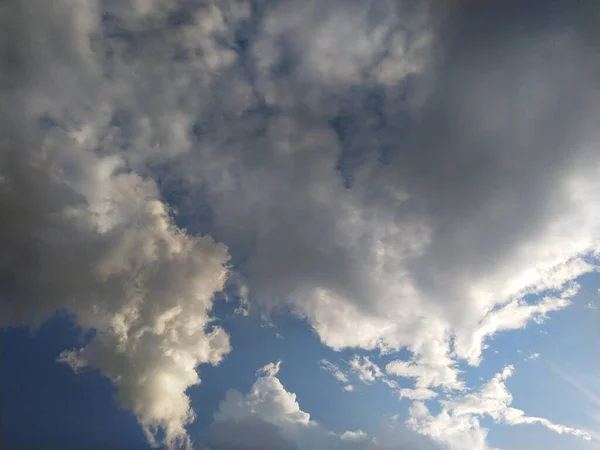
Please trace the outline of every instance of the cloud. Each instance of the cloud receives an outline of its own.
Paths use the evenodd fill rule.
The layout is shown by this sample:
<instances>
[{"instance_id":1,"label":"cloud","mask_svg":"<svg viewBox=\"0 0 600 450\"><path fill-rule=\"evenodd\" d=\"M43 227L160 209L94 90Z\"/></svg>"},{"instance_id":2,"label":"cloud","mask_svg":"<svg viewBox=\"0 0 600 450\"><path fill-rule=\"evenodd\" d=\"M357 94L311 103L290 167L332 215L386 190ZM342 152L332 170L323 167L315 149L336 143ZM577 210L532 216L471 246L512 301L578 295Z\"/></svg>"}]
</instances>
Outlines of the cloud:
<instances>
[{"instance_id":1,"label":"cloud","mask_svg":"<svg viewBox=\"0 0 600 450\"><path fill-rule=\"evenodd\" d=\"M433 448L411 435L410 431L392 421L385 422L380 430L373 436L362 430L349 430L338 433L328 430L310 418L309 414L301 409L294 394L287 391L275 374L271 375L274 364L272 363L258 371L259 377L246 395L234 390L229 390L220 404L210 431L208 446L211 450L246 449L302 449L377 450L400 450Z\"/></svg>"},{"instance_id":2,"label":"cloud","mask_svg":"<svg viewBox=\"0 0 600 450\"><path fill-rule=\"evenodd\" d=\"M340 436L340 439L344 441L353 441L358 442L366 439L368 438L368 434L361 430L358 430L354 431L347 431L343 432Z\"/></svg>"},{"instance_id":3,"label":"cloud","mask_svg":"<svg viewBox=\"0 0 600 450\"><path fill-rule=\"evenodd\" d=\"M460 1L444 8L426 4L411 10L408 2L344 2L330 0L302 5L285 1L275 7L244 8L244 1L230 10L212 5L203 20L182 26L179 33L199 33L208 52L186 52L186 63L172 65L183 90L171 83L163 101L188 123L193 135L172 143L177 154L148 152L139 126L133 133L129 162L159 178L165 189L178 192L173 201L191 228L203 229L229 246L237 270L247 282L250 302L268 310L288 309L308 321L325 344L335 349L350 347L395 351L405 347L411 352L410 371L422 386L462 387L455 369L457 358L478 365L488 338L499 332L521 328L569 305L570 282L595 268L592 255L598 250L600 214L593 205L600 188L597 177L600 163L593 148L597 105L586 92L596 92L595 64L589 56L591 42L583 4L556 11L540 3L530 25L525 20L530 7L513 2L518 18L502 15L492 6ZM140 86L120 102L135 114L146 91ZM204 94L191 103L184 94L190 85ZM192 65L213 67L212 75L184 70ZM496 31L483 47L474 45L489 28ZM168 37L155 45L163 52L175 46ZM151 67L151 61L140 55L140 65Z\"/></svg>"},{"instance_id":4,"label":"cloud","mask_svg":"<svg viewBox=\"0 0 600 450\"><path fill-rule=\"evenodd\" d=\"M539 424L559 434L570 434L590 441L590 434L583 430L553 423L548 419L528 416L521 410L511 407L513 398L504 382L515 372L512 366L506 366L502 372L497 374L477 391L452 398L441 402L441 411L436 415L431 414L423 402L414 402L410 409L407 424L419 433L426 435L452 449L462 449L466 448L486 450L489 448L486 441L488 431L481 426L479 418L487 415L496 422L512 425Z\"/></svg>"},{"instance_id":5,"label":"cloud","mask_svg":"<svg viewBox=\"0 0 600 450\"><path fill-rule=\"evenodd\" d=\"M380 378L384 377L383 373L377 364L373 363L367 356L360 357L356 354L350 362L351 369L357 374L359 378L363 383L370 384Z\"/></svg>"},{"instance_id":6,"label":"cloud","mask_svg":"<svg viewBox=\"0 0 600 450\"><path fill-rule=\"evenodd\" d=\"M287 392L276 376L279 369L280 362L268 364L259 371L260 376L246 396L236 391L231 390L227 392L225 399L219 404L219 410L215 415L216 421L229 420L239 421L255 415L270 423L277 424L284 424L291 427L302 425L311 426L310 415L302 411L297 403L295 394Z\"/></svg>"},{"instance_id":7,"label":"cloud","mask_svg":"<svg viewBox=\"0 0 600 450\"><path fill-rule=\"evenodd\" d=\"M59 308L69 310L81 326L98 330L97 338L83 350L62 355L75 368L87 364L101 368L121 389L120 402L135 411L150 436L157 425L169 430L168 441L179 440L191 415L184 388L199 381L194 367L202 362L217 363L229 349L225 333L210 325L211 296L223 286L228 258L247 290L247 305L266 311L288 310L309 322L324 344L337 350L348 347L389 352L407 349L412 357L387 365L387 375L415 378L415 389L462 390L457 361L479 364L488 339L498 332L519 329L569 305L573 279L594 269L600 246L600 158L597 151L598 87L595 29L598 2L504 2L502 11L496 5L459 0L440 7L436 2L327 0L316 2L205 1L93 2L13 0L0 9L3 49L9 68L0 75L3 96L1 134L2 280L0 313L4 325L39 323ZM363 364L360 376L389 380Z\"/></svg>"},{"instance_id":8,"label":"cloud","mask_svg":"<svg viewBox=\"0 0 600 450\"><path fill-rule=\"evenodd\" d=\"M343 390L347 391L353 391L353 387L350 383L346 374L336 365L325 359L322 359L318 362L321 369L328 372L332 374L337 381L344 384Z\"/></svg>"},{"instance_id":9,"label":"cloud","mask_svg":"<svg viewBox=\"0 0 600 450\"><path fill-rule=\"evenodd\" d=\"M398 391L399 396L402 398L406 398L412 400L427 400L435 398L438 394L430 389L424 388L411 389L403 388Z\"/></svg>"},{"instance_id":10,"label":"cloud","mask_svg":"<svg viewBox=\"0 0 600 450\"><path fill-rule=\"evenodd\" d=\"M63 352L57 359L78 371L88 367L97 368L116 385L118 404L133 411L151 443L169 447L190 445L185 428L195 417L185 390L201 381L195 368L202 363L217 364L230 350L228 334L214 324L210 313L214 293L221 290L228 275L228 248L207 236L192 236L176 226L155 182L130 170L123 156L103 152L103 124L95 122L105 109L94 84L100 80L99 67L95 66L93 42L99 27L98 5L93 2L8 2L0 10L3 46L10 61L0 79L4 100L0 114L0 254L0 326L38 325L56 312L65 309L78 326L95 332L86 347ZM72 119L56 123L49 113L62 110Z\"/></svg>"},{"instance_id":11,"label":"cloud","mask_svg":"<svg viewBox=\"0 0 600 450\"><path fill-rule=\"evenodd\" d=\"M386 365L386 370L387 374L400 377L414 378L416 388L421 389L425 389L431 387L442 387L446 389L463 390L465 387L463 381L459 380L459 371L456 366L456 364L449 355L447 346L445 342L437 342L432 340L424 347L422 352L410 361L396 360L391 362Z\"/></svg>"}]
</instances>

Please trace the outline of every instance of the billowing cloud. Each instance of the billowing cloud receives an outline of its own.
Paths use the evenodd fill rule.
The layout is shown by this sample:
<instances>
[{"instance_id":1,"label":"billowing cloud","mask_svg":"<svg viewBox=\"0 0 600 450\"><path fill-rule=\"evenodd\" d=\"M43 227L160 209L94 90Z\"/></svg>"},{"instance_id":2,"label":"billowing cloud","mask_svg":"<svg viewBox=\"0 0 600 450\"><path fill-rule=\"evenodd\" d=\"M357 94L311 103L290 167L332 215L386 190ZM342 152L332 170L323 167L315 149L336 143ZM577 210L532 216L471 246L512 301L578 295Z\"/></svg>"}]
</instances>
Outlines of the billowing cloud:
<instances>
[{"instance_id":1,"label":"billowing cloud","mask_svg":"<svg viewBox=\"0 0 600 450\"><path fill-rule=\"evenodd\" d=\"M410 415L407 424L420 433L426 435L443 444L448 448L459 450L464 449L485 450L489 449L486 439L487 435L487 430L481 426L479 419L487 415L496 422L512 425L539 424L559 434L570 434L586 440L591 440L590 434L583 430L553 423L549 420L544 418L527 416L524 412L511 406L513 398L506 386L506 381L513 373L515 369L511 366L506 366L502 372L497 374L477 391L440 402L442 407L440 412L435 415L431 414L423 402L414 402L410 409Z\"/></svg>"},{"instance_id":2,"label":"billowing cloud","mask_svg":"<svg viewBox=\"0 0 600 450\"><path fill-rule=\"evenodd\" d=\"M420 387L462 388L455 360L479 364L488 338L498 332L519 329L569 305L571 281L595 268L600 216L593 202L600 190L594 121L597 116L595 60L588 57L592 40L580 6L557 11L541 4L530 27L519 14L507 19L492 7L459 0L446 8L425 4L415 9L405 1L347 2L333 0L303 5L285 1L273 7L243 1L190 10L187 22L163 30L162 40L136 41L138 46L107 38L120 65L133 50L138 73L151 73L146 86L139 84L118 98L120 123L111 127L114 137L127 135L129 165L158 178L190 229L204 230L229 245L238 274L247 281L249 302L266 309L283 308L307 319L324 343L335 349L351 347L389 351L408 348L412 359L394 367L398 375L414 377ZM168 71L158 68L153 57L173 54ZM130 68L116 67L116 76L124 77ZM157 118L157 111L173 119L164 124ZM113 21L123 23L120 11L112 11ZM477 34L495 30L489 39ZM336 64L329 64L331 52L336 54Z\"/></svg>"},{"instance_id":3,"label":"billowing cloud","mask_svg":"<svg viewBox=\"0 0 600 450\"><path fill-rule=\"evenodd\" d=\"M377 436L371 436L363 430L348 430L338 433L328 430L310 418L310 415L302 410L294 394L287 391L282 384L273 368L278 366L271 363L258 372L259 376L247 395L230 389L220 404L212 425L208 448L212 450L289 449L302 450L306 449L333 450L397 450L428 449L434 447L411 436L409 431L397 426L393 420L385 423L381 430L377 430Z\"/></svg>"},{"instance_id":4,"label":"billowing cloud","mask_svg":"<svg viewBox=\"0 0 600 450\"><path fill-rule=\"evenodd\" d=\"M201 381L195 369L201 363L217 364L230 349L228 335L212 323L211 313L213 293L221 290L228 274L228 248L209 237L191 236L175 225L154 181L131 171L121 156L103 151L100 126L92 120L97 112L85 113L92 105L102 111L93 87L84 84L99 75L90 58L94 50L89 36L97 31L99 17L93 3L78 2L27 4L11 2L1 8L3 44L10 60L9 70L2 73L2 91L0 152L0 325L37 325L58 311L66 311L77 325L95 332L86 347L62 353L58 359L79 371L88 366L97 368L117 386L117 401L136 415L151 443L156 443L155 435L160 432L167 447L190 444L184 427L195 417L185 390ZM65 109L65 114L75 114L70 121L55 124L47 108Z\"/></svg>"},{"instance_id":5,"label":"billowing cloud","mask_svg":"<svg viewBox=\"0 0 600 450\"><path fill-rule=\"evenodd\" d=\"M327 0L315 2L233 0L200 2L156 1L10 1L0 9L3 49L9 68L0 75L3 96L1 132L2 282L2 324L38 323L57 309L68 309L80 325L99 332L87 348L61 356L74 367L97 366L121 388L120 401L138 415L150 438L157 426L167 430L167 441L185 440L183 427L192 418L184 388L199 381L194 367L202 362L217 363L229 349L225 333L210 325L211 298L223 285L228 257L247 290L248 305L265 311L286 310L307 320L324 344L336 349L351 347L389 352L407 348L411 358L388 364L383 380L390 376L412 377L421 398L429 388L463 390L456 361L479 364L488 338L501 331L519 329L569 305L576 277L593 270L600 248L600 157L597 149L598 67L594 18L599 7L596 1L556 2L507 0L502 6L464 0L446 2Z\"/></svg>"}]
</instances>

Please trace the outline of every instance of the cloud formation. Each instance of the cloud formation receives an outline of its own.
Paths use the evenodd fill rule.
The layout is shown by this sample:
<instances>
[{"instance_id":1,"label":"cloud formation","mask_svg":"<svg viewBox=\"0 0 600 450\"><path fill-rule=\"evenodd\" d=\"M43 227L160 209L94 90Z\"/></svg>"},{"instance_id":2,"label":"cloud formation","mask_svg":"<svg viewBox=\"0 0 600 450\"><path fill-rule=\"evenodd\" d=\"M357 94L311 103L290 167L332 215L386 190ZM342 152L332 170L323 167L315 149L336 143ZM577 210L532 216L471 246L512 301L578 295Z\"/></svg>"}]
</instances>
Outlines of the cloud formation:
<instances>
[{"instance_id":1,"label":"cloud formation","mask_svg":"<svg viewBox=\"0 0 600 450\"><path fill-rule=\"evenodd\" d=\"M586 440L591 440L590 434L583 430L553 423L549 420L544 418L527 416L524 412L511 406L513 398L508 390L505 382L513 373L515 369L511 366L506 366L502 372L497 374L488 382L475 392L452 398L441 402L441 411L435 415L431 414L423 402L414 402L410 409L410 416L406 423L415 430L444 444L447 448L459 450L463 449L486 450L490 448L486 442L487 430L481 426L479 419L487 415L496 422L512 425L539 424L559 434L570 434Z\"/></svg>"},{"instance_id":2,"label":"cloud formation","mask_svg":"<svg viewBox=\"0 0 600 450\"><path fill-rule=\"evenodd\" d=\"M353 385L350 382L346 374L335 364L325 359L319 360L319 365L321 369L332 374L336 380L344 385L343 388L346 391L353 391L354 389Z\"/></svg>"},{"instance_id":3,"label":"cloud formation","mask_svg":"<svg viewBox=\"0 0 600 450\"><path fill-rule=\"evenodd\" d=\"M427 398L434 388L462 391L458 361L479 365L488 338L501 331L519 329L569 305L579 276L594 270L600 247L600 158L597 150L598 88L595 25L597 1L503 2L502 10L488 3L459 0L440 6L435 2L328 0L313 2L238 0L196 2L168 1L8 1L0 9L2 53L8 69L0 73L1 105L0 233L1 325L39 323L57 310L66 308L81 326L96 330L96 336L84 350L64 353L60 358L75 368L96 366L118 386L120 403L135 412L151 440L158 427L165 429L167 445L186 441L184 426L193 418L184 389L200 381L194 367L201 363L216 363L230 350L226 334L211 324L212 295L223 288L228 260L248 288L248 305L267 311L285 310L307 320L324 344L338 350L349 347L390 352L407 349L412 357L387 364L385 376L363 361L355 367L363 380L394 376L414 378L415 390L403 392L407 398ZM262 383L280 393L272 375ZM304 417L285 394L291 413Z\"/></svg>"},{"instance_id":4,"label":"cloud formation","mask_svg":"<svg viewBox=\"0 0 600 450\"><path fill-rule=\"evenodd\" d=\"M81 85L98 75L89 59L94 50L90 38L99 22L93 3L78 2L27 4L11 1L0 10L5 56L11 59L10 70L2 73L2 92L0 148L0 280L0 325L37 325L58 311L66 311L78 325L95 333L85 348L62 352L58 359L77 371L89 366L98 369L116 385L118 404L134 412L151 443L158 444L154 436L161 431L166 446L190 446L185 427L195 417L185 390L200 381L195 368L202 363L217 364L230 349L227 333L212 324L210 313L214 293L222 289L227 276L229 255L226 246L208 237L192 236L176 226L155 182L131 171L122 156L103 151L99 128L93 119L103 106L86 113L96 100L94 86ZM63 110L72 120L56 122L48 109ZM27 29L14 28L25 22Z\"/></svg>"},{"instance_id":5,"label":"cloud formation","mask_svg":"<svg viewBox=\"0 0 600 450\"><path fill-rule=\"evenodd\" d=\"M184 92L191 86L203 93L194 103L170 83L163 102L178 118L170 126L188 126L192 135L162 134L175 153L133 149L127 161L161 179L161 186L178 194L173 200L189 227L207 231L229 245L238 271L247 281L251 302L267 309L283 307L308 320L324 343L336 349L351 347L392 351L407 347L414 355L406 362L421 384L458 389L461 385L454 368L456 358L478 365L488 338L498 332L521 328L569 305L572 280L593 269L599 234L599 213L592 203L599 190L593 121L597 116L596 61L588 58L591 42L583 6L539 6L529 27L524 17L531 7L511 3L516 19L499 14L494 7L459 1L445 8L400 1L362 3L330 1L300 5L285 1L273 7L242 2L196 10L178 29L165 31L165 40L147 46L169 54L179 47L170 41L194 33L202 38L202 51L187 49L185 58L169 64ZM120 100L124 109L135 115L145 91L141 86ZM377 69L396 66L391 82L382 80ZM132 127L132 145L144 141L141 127ZM155 67L140 53L139 67ZM195 65L211 67L211 72L186 70ZM474 46L491 30L485 47ZM407 48L401 56L391 54L401 48L401 40ZM338 64L327 64L332 50ZM348 42L349 24L354 33Z\"/></svg>"},{"instance_id":6,"label":"cloud formation","mask_svg":"<svg viewBox=\"0 0 600 450\"><path fill-rule=\"evenodd\" d=\"M211 436L208 446L209 450L286 449L305 450L313 449L364 450L402 450L434 448L427 444L423 444L417 437L411 437L409 431L392 422L385 423L374 437L362 430L348 430L338 433L328 430L310 418L309 414L301 410L294 393L288 392L277 377L278 364L270 363L258 372L259 376L247 394L232 390L228 391L220 404L211 428Z\"/></svg>"}]
</instances>

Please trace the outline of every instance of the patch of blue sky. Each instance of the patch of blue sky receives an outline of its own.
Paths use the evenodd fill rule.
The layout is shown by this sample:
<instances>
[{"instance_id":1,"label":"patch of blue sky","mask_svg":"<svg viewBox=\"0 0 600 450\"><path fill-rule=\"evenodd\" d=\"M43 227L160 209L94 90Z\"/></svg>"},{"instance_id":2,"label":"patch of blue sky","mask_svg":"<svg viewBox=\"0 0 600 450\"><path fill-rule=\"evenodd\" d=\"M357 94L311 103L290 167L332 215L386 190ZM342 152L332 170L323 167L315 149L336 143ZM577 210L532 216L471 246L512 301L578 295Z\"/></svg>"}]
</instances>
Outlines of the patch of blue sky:
<instances>
[{"instance_id":1,"label":"patch of blue sky","mask_svg":"<svg viewBox=\"0 0 600 450\"><path fill-rule=\"evenodd\" d=\"M513 407L524 410L529 416L545 417L554 422L593 431L600 431L600 424L594 421L593 413L600 411L600 406L557 374L556 367L562 373L571 374L598 394L597 385L584 381L598 376L600 365L597 354L600 335L598 331L599 315L587 306L598 297L598 274L592 273L580 277L581 290L572 300L573 304L563 310L551 313L543 325L530 323L526 329L498 334L492 342L480 369L486 372L485 380L497 368L507 364L515 365L515 375L506 382L513 397ZM593 448L594 443L559 435L538 425L517 426L502 432L493 424L489 444L503 448L586 449ZM531 360L531 354L539 353L539 358Z\"/></svg>"},{"instance_id":2,"label":"patch of blue sky","mask_svg":"<svg viewBox=\"0 0 600 450\"><path fill-rule=\"evenodd\" d=\"M57 363L56 358L63 350L78 347L85 343L86 337L66 316L58 315L44 323L34 334L25 328L7 328L1 332L2 342L0 396L1 422L0 449L59 449L64 450L88 448L125 449L150 449L142 431L132 413L119 407L114 400L115 389L111 382L96 370L86 370L77 375L67 365Z\"/></svg>"}]
</instances>

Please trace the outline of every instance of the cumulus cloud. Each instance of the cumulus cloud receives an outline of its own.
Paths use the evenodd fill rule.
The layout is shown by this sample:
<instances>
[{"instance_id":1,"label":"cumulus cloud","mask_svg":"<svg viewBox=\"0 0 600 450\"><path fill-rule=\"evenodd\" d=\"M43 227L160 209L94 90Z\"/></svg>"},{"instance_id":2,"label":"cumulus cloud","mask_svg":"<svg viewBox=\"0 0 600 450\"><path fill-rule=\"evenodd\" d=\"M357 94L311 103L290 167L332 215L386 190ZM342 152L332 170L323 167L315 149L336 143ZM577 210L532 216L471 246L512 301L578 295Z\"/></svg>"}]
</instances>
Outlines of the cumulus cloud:
<instances>
[{"instance_id":1,"label":"cumulus cloud","mask_svg":"<svg viewBox=\"0 0 600 450\"><path fill-rule=\"evenodd\" d=\"M168 441L183 439L183 427L191 418L184 388L199 381L193 367L202 362L216 363L229 349L225 333L209 325L212 294L222 288L229 252L203 234L227 245L248 304L266 311L285 309L307 320L325 344L335 349L354 347L392 352L405 348L412 356L386 366L386 375L415 378L415 390L437 387L461 391L457 359L478 365L488 338L501 331L519 329L569 305L574 278L595 269L600 239L600 158L597 151L598 83L594 17L600 8L595 1L507 1L501 6L462 0L439 6L437 2L332 0L313 2L241 0L194 2L170 1L10 1L0 9L3 54L9 68L0 75L2 91L2 214L2 315L4 323L38 323L58 308L68 309L82 326L100 331L86 350L65 353L61 359L76 367L96 365L121 388L121 403L134 410L150 435L157 426L169 430ZM360 363L362 378L387 379Z\"/></svg>"},{"instance_id":2,"label":"cumulus cloud","mask_svg":"<svg viewBox=\"0 0 600 450\"><path fill-rule=\"evenodd\" d=\"M502 372L497 374L477 391L440 402L442 411L435 415L430 412L423 402L414 402L410 409L409 418L406 423L418 432L428 436L441 443L450 449L463 449L486 450L490 448L486 441L488 431L482 427L479 418L487 416L496 422L512 425L539 424L559 434L570 434L586 440L591 440L589 433L583 430L554 423L545 418L528 416L522 411L511 406L513 399L506 385L506 381L513 373L515 369L511 366L506 366Z\"/></svg>"},{"instance_id":3,"label":"cumulus cloud","mask_svg":"<svg viewBox=\"0 0 600 450\"><path fill-rule=\"evenodd\" d=\"M595 268L600 219L593 202L600 189L593 123L597 114L595 64L590 53L590 30L582 10L597 7L583 1L578 7L537 5L535 23L528 24L525 13L506 18L492 6L460 1L444 8L426 4L413 9L410 2L345 2L331 0L299 6L292 2L249 8L244 1L200 11L172 35L198 33L210 51L192 52L171 67L184 91L192 85L203 93L196 102L179 95L174 82L163 101L187 120L192 134L171 144L181 150L173 154L134 149L127 160L161 179L161 187L183 194L173 200L186 220L228 244L237 268L248 284L250 301L267 309L286 308L309 321L323 342L333 348L355 347L393 351L407 347L413 358L396 367L397 375L414 377L420 388L431 386L460 389L456 359L479 364L489 336L525 326L569 305L570 281ZM119 101L134 114L145 91L136 85L136 91ZM192 64L211 65L213 73L185 71ZM139 127L130 131L134 148L144 134ZM153 45L165 52L176 45L167 39ZM140 54L140 67L152 63ZM209 211L199 219L199 205ZM516 10L532 8L511 2Z\"/></svg>"},{"instance_id":4,"label":"cumulus cloud","mask_svg":"<svg viewBox=\"0 0 600 450\"><path fill-rule=\"evenodd\" d=\"M276 365L272 363L258 371L259 377L246 395L231 389L220 404L212 425L208 448L212 450L255 449L286 449L307 450L312 449L367 450L403 450L433 448L429 444L423 443L410 435L408 430L398 427L395 421L386 421L375 437L362 430L348 430L338 433L328 430L312 419L309 414L301 409L294 393L288 392L272 370Z\"/></svg>"},{"instance_id":5,"label":"cumulus cloud","mask_svg":"<svg viewBox=\"0 0 600 450\"><path fill-rule=\"evenodd\" d=\"M213 324L210 312L214 293L222 289L228 273L228 248L209 237L191 236L175 225L154 181L131 171L123 157L102 151L101 126L94 119L104 112L93 83L100 74L91 57L100 16L94 2L43 2L39 4L9 2L0 8L3 54L10 61L0 80L3 98L0 127L0 215L0 325L37 325L59 310L66 310L78 326L96 331L86 347L64 352L57 358L77 371L89 366L98 369L116 385L118 404L134 412L151 443L169 446L190 446L185 427L195 417L185 390L200 382L196 368L201 363L217 364L230 349L228 334ZM74 115L68 122L54 122L50 109ZM158 443L155 435L160 432L164 438ZM86 113L94 105L98 110Z\"/></svg>"}]
</instances>

